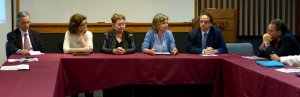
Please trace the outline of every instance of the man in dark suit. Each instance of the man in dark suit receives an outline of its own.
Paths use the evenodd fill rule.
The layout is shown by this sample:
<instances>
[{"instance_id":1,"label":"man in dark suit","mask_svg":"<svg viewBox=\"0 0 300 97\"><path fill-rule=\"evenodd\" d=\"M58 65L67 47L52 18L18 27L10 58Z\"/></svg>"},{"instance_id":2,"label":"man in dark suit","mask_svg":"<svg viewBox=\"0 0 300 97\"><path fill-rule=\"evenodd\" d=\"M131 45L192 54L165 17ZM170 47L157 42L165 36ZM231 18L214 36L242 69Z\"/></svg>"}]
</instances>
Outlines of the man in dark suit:
<instances>
[{"instance_id":1,"label":"man in dark suit","mask_svg":"<svg viewBox=\"0 0 300 97\"><path fill-rule=\"evenodd\" d=\"M213 27L213 17L208 13L204 13L199 16L199 20L200 28L197 28L188 34L188 42L186 50L187 52L197 54L220 54L227 53L227 51L228 51L223 37L221 33L221 30Z\"/></svg>"},{"instance_id":2,"label":"man in dark suit","mask_svg":"<svg viewBox=\"0 0 300 97\"><path fill-rule=\"evenodd\" d=\"M29 55L29 50L45 52L40 36L38 32L31 29L29 29L30 21L30 15L29 13L25 11L22 11L17 14L17 26L18 28L13 31L8 33L7 35L6 52L7 57L8 57L12 54L14 54Z\"/></svg>"},{"instance_id":3,"label":"man in dark suit","mask_svg":"<svg viewBox=\"0 0 300 97\"><path fill-rule=\"evenodd\" d=\"M278 19L273 19L270 23L268 27L268 31L267 33L263 35L263 41L260 47L259 48L259 52L258 56L263 57L270 58L270 55L275 54L279 56L297 55L300 54L300 45L292 34L292 33L288 31L288 29L286 25L282 20Z\"/></svg>"}]
</instances>

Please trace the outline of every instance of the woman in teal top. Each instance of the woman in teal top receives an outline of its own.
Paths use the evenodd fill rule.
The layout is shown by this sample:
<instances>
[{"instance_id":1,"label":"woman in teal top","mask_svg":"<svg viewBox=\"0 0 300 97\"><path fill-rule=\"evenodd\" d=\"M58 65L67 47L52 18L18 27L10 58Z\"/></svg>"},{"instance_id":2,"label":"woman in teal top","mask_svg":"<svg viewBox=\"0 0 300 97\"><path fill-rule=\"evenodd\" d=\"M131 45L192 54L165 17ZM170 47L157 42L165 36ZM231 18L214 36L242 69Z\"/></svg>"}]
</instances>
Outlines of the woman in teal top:
<instances>
[{"instance_id":1,"label":"woman in teal top","mask_svg":"<svg viewBox=\"0 0 300 97\"><path fill-rule=\"evenodd\" d=\"M145 53L154 55L156 51L157 52L169 52L173 54L177 54L178 52L178 51L175 44L175 40L171 31L169 30L168 29L168 17L165 15L161 13L159 13L155 15L152 22L152 29L146 33L146 35L144 41L142 45L142 51Z\"/></svg>"}]
</instances>

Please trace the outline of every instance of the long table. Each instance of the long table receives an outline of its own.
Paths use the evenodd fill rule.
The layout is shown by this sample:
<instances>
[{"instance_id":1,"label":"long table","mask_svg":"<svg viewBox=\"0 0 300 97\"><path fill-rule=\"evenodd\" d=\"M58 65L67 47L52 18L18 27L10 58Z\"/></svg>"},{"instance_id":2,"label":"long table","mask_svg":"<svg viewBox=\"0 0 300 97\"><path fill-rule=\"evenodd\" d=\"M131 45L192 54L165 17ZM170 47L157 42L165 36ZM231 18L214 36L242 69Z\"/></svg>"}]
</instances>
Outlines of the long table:
<instances>
[{"instance_id":1,"label":"long table","mask_svg":"<svg viewBox=\"0 0 300 97\"><path fill-rule=\"evenodd\" d=\"M158 85L187 84L213 84L213 97L300 97L300 80L295 74L287 74L276 71L272 68L265 68L255 64L255 60L245 59L236 54L224 54L217 56L201 56L193 54L179 54L175 56L163 55L155 56L139 53L124 55L112 55L99 53L95 53L88 56L74 56L70 54L47 54L36 56L39 60L38 62L33 62L29 63L30 67L30 71L0 71L0 93L5 97L23 97L24 95L32 97L62 97L69 95L95 90L109 88L122 85L131 84L151 84ZM25 56L14 55L9 58L20 58ZM18 63L11 63L5 62L4 65L13 65Z\"/></svg>"}]
</instances>

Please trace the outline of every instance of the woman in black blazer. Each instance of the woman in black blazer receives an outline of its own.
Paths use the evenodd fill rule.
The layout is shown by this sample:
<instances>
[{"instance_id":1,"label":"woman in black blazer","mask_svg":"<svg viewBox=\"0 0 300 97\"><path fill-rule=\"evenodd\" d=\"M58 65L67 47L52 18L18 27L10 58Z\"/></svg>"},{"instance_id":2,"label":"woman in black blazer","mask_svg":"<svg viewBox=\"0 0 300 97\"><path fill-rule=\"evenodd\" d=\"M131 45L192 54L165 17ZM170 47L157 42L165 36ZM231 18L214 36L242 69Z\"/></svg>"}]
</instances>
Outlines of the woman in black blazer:
<instances>
[{"instance_id":1,"label":"woman in black blazer","mask_svg":"<svg viewBox=\"0 0 300 97\"><path fill-rule=\"evenodd\" d=\"M105 34L105 38L102 45L101 50L103 53L107 53L119 55L132 53L136 52L136 47L134 41L133 35L125 30L126 23L125 22L125 17L124 15L115 13L112 17L111 19L113 24L112 25L113 29Z\"/></svg>"},{"instance_id":2,"label":"woman in black blazer","mask_svg":"<svg viewBox=\"0 0 300 97\"><path fill-rule=\"evenodd\" d=\"M126 31L125 30L126 23L125 22L125 17L124 15L115 13L111 18L112 22L112 25L113 29L105 34L105 37L103 43L102 42L101 52L111 54L119 55L128 54L136 52L136 47L134 41L133 35ZM103 96L106 97L132 97L132 91L133 93L132 85L122 85L124 86L120 86L111 88L103 89Z\"/></svg>"}]
</instances>

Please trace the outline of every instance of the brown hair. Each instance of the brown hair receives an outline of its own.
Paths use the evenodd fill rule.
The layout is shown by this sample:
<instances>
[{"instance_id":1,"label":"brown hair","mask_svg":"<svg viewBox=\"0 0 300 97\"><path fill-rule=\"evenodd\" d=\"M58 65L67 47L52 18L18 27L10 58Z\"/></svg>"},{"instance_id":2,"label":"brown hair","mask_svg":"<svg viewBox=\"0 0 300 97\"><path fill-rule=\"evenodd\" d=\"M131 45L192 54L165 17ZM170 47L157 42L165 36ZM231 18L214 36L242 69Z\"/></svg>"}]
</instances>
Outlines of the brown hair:
<instances>
[{"instance_id":1,"label":"brown hair","mask_svg":"<svg viewBox=\"0 0 300 97\"><path fill-rule=\"evenodd\" d=\"M115 12L111 18L112 23L116 23L116 21L121 19L126 20L125 16L121 14L116 13Z\"/></svg>"},{"instance_id":2,"label":"brown hair","mask_svg":"<svg viewBox=\"0 0 300 97\"><path fill-rule=\"evenodd\" d=\"M75 14L71 16L69 23L68 29L70 33L75 34L76 34L76 32L78 28L78 27L82 22L82 21L86 20L86 16L85 16L81 14Z\"/></svg>"},{"instance_id":3,"label":"brown hair","mask_svg":"<svg viewBox=\"0 0 300 97\"><path fill-rule=\"evenodd\" d=\"M152 29L156 31L157 31L157 25L160 23L166 21L164 20L168 20L168 17L165 15L161 13L159 13L155 15L152 22Z\"/></svg>"}]
</instances>

